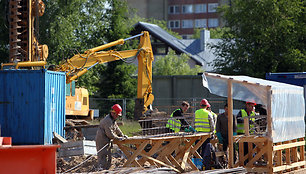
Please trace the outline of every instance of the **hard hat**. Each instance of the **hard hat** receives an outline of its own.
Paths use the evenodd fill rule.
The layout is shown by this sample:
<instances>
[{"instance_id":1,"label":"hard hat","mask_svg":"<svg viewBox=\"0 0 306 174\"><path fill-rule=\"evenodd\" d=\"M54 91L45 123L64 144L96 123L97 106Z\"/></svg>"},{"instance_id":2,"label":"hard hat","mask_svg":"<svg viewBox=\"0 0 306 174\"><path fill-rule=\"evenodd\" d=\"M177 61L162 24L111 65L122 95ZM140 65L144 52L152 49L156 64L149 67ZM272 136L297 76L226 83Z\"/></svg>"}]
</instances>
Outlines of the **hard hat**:
<instances>
[{"instance_id":1,"label":"hard hat","mask_svg":"<svg viewBox=\"0 0 306 174\"><path fill-rule=\"evenodd\" d=\"M246 104L254 104L252 105L256 106L256 102L254 100L253 100L246 101Z\"/></svg>"},{"instance_id":2,"label":"hard hat","mask_svg":"<svg viewBox=\"0 0 306 174\"><path fill-rule=\"evenodd\" d=\"M200 105L207 105L205 106L210 107L210 106L209 102L205 99L202 99L202 102L201 100Z\"/></svg>"},{"instance_id":3,"label":"hard hat","mask_svg":"<svg viewBox=\"0 0 306 174\"><path fill-rule=\"evenodd\" d=\"M120 105L118 104L116 104L112 106L112 110L118 115L121 116L122 114L122 109Z\"/></svg>"}]
</instances>

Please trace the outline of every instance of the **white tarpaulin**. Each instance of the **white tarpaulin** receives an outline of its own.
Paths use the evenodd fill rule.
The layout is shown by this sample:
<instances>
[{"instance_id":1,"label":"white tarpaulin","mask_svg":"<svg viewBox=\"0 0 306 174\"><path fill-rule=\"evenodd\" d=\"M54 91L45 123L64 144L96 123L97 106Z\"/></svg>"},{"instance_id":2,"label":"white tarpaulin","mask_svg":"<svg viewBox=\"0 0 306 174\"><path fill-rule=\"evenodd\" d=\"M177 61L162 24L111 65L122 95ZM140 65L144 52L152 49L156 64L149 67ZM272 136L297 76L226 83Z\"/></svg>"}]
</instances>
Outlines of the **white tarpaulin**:
<instances>
[{"instance_id":1,"label":"white tarpaulin","mask_svg":"<svg viewBox=\"0 0 306 174\"><path fill-rule=\"evenodd\" d=\"M245 76L227 76L218 74L210 73L205 73L206 77L203 73L203 86L209 89L211 93L215 94L220 96L227 97L227 91L228 79L232 78L232 95L233 99L244 101L254 101L259 104L267 105L268 100L268 96L267 86L271 86L272 93L271 94L271 106L272 128L272 138L274 143L286 141L295 139L305 137L305 121L304 123L305 110L304 89L298 86L282 83Z\"/></svg>"}]
</instances>

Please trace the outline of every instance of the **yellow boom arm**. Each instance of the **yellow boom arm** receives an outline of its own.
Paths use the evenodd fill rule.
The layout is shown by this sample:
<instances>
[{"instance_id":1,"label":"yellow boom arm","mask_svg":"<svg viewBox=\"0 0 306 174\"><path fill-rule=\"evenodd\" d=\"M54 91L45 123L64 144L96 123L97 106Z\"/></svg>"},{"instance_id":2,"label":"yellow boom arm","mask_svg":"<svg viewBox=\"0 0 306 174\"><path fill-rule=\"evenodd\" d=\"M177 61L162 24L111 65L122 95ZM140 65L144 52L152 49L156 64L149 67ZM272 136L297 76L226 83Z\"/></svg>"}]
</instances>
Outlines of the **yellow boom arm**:
<instances>
[{"instance_id":1,"label":"yellow boom arm","mask_svg":"<svg viewBox=\"0 0 306 174\"><path fill-rule=\"evenodd\" d=\"M151 45L149 33L145 31L140 34L126 39L120 39L116 41L85 51L84 54L78 54L61 64L56 68L56 71L62 71L66 72L66 83L69 83L87 72L91 68L96 65L113 61L120 60L137 56L138 62L138 76L137 95L137 99L135 109L136 118L141 117L136 113L143 113L147 110L148 106L152 104L154 99L152 92L152 63L154 59ZM100 51L102 50L116 45L123 44L125 41L140 36L140 42L138 48L134 50L116 51L112 50L108 51Z\"/></svg>"}]
</instances>

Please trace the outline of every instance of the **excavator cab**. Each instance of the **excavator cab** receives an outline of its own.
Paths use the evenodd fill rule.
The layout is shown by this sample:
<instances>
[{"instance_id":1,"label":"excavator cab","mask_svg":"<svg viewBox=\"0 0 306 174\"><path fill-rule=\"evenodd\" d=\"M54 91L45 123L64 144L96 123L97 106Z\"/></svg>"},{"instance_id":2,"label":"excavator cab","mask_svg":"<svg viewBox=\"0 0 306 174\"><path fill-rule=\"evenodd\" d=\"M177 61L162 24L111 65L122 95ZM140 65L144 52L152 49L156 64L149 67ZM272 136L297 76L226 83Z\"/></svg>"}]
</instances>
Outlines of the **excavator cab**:
<instances>
[{"instance_id":1,"label":"excavator cab","mask_svg":"<svg viewBox=\"0 0 306 174\"><path fill-rule=\"evenodd\" d=\"M72 83L66 84L66 105L65 110L66 117L67 119L71 118L72 119L76 119L81 118L79 119L93 120L94 116L94 114L93 110L89 109L89 97L88 90L84 88L76 88L75 81L70 82Z\"/></svg>"}]
</instances>

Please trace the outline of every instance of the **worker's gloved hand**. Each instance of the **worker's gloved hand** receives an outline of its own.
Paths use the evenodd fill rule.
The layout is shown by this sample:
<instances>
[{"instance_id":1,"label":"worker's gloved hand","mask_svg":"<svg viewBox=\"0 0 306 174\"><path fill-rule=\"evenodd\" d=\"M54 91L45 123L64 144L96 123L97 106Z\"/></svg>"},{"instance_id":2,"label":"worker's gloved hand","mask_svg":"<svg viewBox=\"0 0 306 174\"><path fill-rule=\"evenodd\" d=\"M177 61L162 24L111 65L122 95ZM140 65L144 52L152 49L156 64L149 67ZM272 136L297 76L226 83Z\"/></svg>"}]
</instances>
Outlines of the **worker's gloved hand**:
<instances>
[{"instance_id":1,"label":"worker's gloved hand","mask_svg":"<svg viewBox=\"0 0 306 174\"><path fill-rule=\"evenodd\" d=\"M190 131L187 127L186 129L185 127L184 132L190 132Z\"/></svg>"},{"instance_id":2,"label":"worker's gloved hand","mask_svg":"<svg viewBox=\"0 0 306 174\"><path fill-rule=\"evenodd\" d=\"M197 131L191 126L189 126L189 131L194 133L195 132Z\"/></svg>"},{"instance_id":3,"label":"worker's gloved hand","mask_svg":"<svg viewBox=\"0 0 306 174\"><path fill-rule=\"evenodd\" d=\"M220 132L217 132L217 136L220 144L223 144L223 138Z\"/></svg>"},{"instance_id":4,"label":"worker's gloved hand","mask_svg":"<svg viewBox=\"0 0 306 174\"><path fill-rule=\"evenodd\" d=\"M237 132L233 132L233 136L236 136L237 134Z\"/></svg>"}]
</instances>

